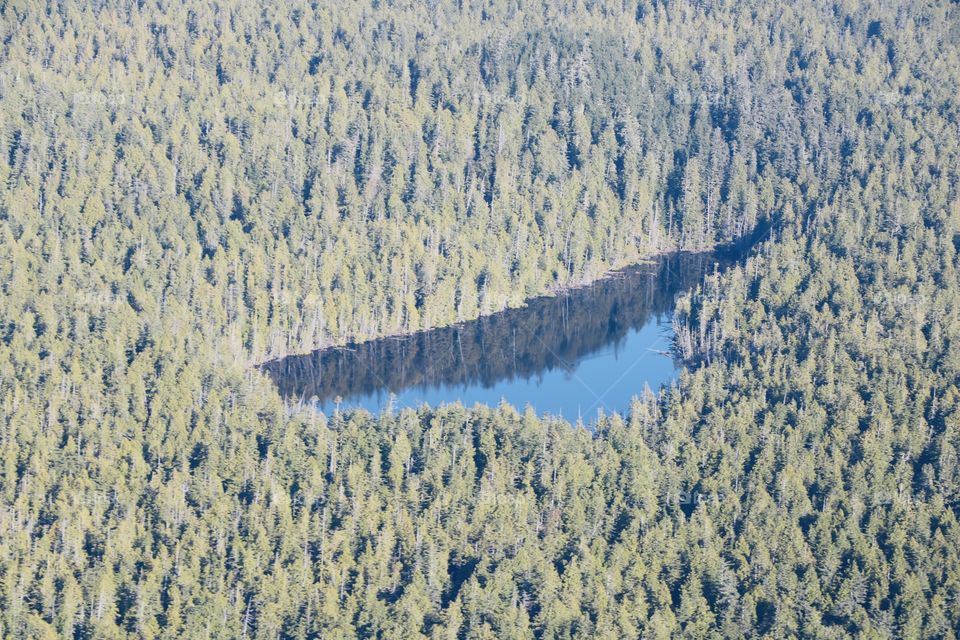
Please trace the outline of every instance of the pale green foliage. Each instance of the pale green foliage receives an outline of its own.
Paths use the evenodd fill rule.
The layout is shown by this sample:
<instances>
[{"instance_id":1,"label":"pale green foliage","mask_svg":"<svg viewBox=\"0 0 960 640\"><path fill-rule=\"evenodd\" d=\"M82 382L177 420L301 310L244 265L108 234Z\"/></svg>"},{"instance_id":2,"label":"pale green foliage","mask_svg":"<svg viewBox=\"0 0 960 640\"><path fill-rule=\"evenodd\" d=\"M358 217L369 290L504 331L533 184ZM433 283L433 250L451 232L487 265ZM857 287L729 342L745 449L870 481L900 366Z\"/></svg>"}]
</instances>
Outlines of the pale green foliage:
<instances>
[{"instance_id":1,"label":"pale green foliage","mask_svg":"<svg viewBox=\"0 0 960 640\"><path fill-rule=\"evenodd\" d=\"M954 637L960 625L958 355L958 25L956 3L482 3L143 3L0 2L0 592L0 637L486 638L659 637ZM594 433L504 407L325 417L283 401L252 364L271 356L451 323L500 309L658 250L703 247L748 234L764 218L772 234L742 267L709 278L677 305L678 344L691 369L670 392L639 397L628 415L601 419Z\"/></svg>"}]
</instances>

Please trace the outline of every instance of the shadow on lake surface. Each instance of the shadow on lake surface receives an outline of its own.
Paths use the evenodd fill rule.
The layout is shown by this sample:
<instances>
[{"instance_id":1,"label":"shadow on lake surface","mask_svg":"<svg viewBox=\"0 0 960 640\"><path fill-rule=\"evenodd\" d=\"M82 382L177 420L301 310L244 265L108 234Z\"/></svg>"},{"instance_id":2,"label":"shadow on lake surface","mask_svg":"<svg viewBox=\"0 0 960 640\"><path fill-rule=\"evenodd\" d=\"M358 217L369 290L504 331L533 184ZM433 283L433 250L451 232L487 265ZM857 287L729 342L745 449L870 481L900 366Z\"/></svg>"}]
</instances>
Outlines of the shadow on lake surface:
<instances>
[{"instance_id":1,"label":"shadow on lake surface","mask_svg":"<svg viewBox=\"0 0 960 640\"><path fill-rule=\"evenodd\" d=\"M674 253L617 272L590 285L548 297L531 299L526 306L458 325L275 360L261 366L285 398L311 400L325 413L362 407L376 414L391 402L394 408L460 401L469 406L477 402L494 406L503 399L520 408L530 404L538 413L560 415L570 419L595 417L597 411L626 411L632 396L642 392L646 384L655 390L675 377L678 372L673 358L671 317L676 296L698 285L704 275L739 260L746 253L741 247L714 253Z\"/></svg>"}]
</instances>

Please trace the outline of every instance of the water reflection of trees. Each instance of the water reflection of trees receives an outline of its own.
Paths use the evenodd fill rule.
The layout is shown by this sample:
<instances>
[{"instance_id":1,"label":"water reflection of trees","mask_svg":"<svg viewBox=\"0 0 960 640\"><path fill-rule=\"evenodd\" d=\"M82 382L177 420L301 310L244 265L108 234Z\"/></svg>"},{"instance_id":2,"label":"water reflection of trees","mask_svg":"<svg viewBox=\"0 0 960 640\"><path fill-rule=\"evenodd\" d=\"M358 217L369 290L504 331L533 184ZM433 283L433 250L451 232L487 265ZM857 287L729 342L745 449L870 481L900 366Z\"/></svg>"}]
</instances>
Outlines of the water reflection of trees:
<instances>
[{"instance_id":1,"label":"water reflection of trees","mask_svg":"<svg viewBox=\"0 0 960 640\"><path fill-rule=\"evenodd\" d=\"M402 337L394 337L276 360L261 367L273 378L283 396L297 398L317 397L321 404L340 396L346 399L388 389L396 394L407 388L446 385L491 385L506 378L527 377L558 367L567 367L608 345L622 340L630 330L641 327L654 316L671 313L676 295L696 285L704 273L721 266L733 258L710 254L677 253L621 271L595 284L552 297L533 299L525 306L463 324Z\"/></svg>"}]
</instances>

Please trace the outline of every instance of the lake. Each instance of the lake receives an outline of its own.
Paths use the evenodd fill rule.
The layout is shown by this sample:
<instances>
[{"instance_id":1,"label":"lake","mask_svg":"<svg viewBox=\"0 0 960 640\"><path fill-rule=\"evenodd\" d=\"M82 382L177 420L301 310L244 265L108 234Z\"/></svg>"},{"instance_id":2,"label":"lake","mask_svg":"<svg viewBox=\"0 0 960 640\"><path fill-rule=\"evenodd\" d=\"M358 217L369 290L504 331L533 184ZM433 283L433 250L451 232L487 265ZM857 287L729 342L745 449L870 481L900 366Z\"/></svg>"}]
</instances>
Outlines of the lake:
<instances>
[{"instance_id":1,"label":"lake","mask_svg":"<svg viewBox=\"0 0 960 640\"><path fill-rule=\"evenodd\" d=\"M477 402L493 406L504 400L523 410L529 404L537 413L559 415L570 420L593 420L601 408L607 414L628 409L632 398L648 386L654 390L673 381L679 370L673 357L671 316L676 296L698 285L703 275L731 262L731 256L711 253L675 253L616 272L588 286L530 300L526 306L453 326L274 360L262 366L286 399L311 401L323 413L361 408L377 413L392 405L394 409L459 402L470 407Z\"/></svg>"}]
</instances>

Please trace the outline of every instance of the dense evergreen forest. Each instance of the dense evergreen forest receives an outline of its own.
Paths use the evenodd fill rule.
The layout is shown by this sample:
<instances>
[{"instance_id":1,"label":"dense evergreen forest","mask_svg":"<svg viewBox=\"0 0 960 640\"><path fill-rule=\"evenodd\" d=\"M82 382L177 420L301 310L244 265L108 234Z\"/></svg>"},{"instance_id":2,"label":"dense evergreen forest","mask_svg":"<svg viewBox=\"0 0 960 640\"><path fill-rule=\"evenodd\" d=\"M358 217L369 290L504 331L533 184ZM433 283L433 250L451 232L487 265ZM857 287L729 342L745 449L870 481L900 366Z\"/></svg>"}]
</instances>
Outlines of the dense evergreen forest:
<instances>
[{"instance_id":1,"label":"dense evergreen forest","mask_svg":"<svg viewBox=\"0 0 960 640\"><path fill-rule=\"evenodd\" d=\"M947 0L798 2L704 0L255 2L203 0L97 2L0 0L0 638L568 638L857 637L956 638L960 629L960 111L960 6ZM704 249L743 238L767 221L771 228L744 263L707 276L676 304L677 351L688 367L673 390L639 394L627 414L603 416L590 430L504 405L324 415L283 399L258 364L282 355L466 321L578 283L660 251Z\"/></svg>"}]
</instances>

